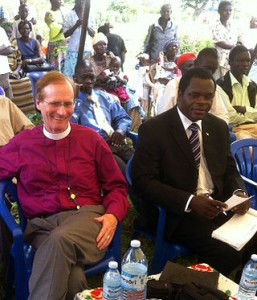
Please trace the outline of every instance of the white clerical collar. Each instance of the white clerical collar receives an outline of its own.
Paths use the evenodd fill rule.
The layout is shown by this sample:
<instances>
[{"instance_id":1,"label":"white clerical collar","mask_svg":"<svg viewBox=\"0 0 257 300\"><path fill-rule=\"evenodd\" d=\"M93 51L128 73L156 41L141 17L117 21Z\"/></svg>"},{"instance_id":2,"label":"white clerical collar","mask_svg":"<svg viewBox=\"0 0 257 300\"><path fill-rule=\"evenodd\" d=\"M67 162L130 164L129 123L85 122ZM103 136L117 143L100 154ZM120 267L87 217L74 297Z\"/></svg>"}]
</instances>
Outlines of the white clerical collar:
<instances>
[{"instance_id":1,"label":"white clerical collar","mask_svg":"<svg viewBox=\"0 0 257 300\"><path fill-rule=\"evenodd\" d=\"M71 126L69 122L67 129L64 132L55 134L51 133L46 130L45 125L43 128L43 132L46 137L53 140L60 140L68 136L71 130Z\"/></svg>"}]
</instances>

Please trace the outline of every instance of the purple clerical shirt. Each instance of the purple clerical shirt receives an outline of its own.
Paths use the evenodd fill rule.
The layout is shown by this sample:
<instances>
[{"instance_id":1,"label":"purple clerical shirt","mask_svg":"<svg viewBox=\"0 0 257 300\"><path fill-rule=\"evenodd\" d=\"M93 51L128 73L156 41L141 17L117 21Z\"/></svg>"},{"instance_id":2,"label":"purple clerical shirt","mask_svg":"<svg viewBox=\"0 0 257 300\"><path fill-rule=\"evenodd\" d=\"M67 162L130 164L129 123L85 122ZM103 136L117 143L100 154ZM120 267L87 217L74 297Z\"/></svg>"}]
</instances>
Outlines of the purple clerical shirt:
<instances>
[{"instance_id":1,"label":"purple clerical shirt","mask_svg":"<svg viewBox=\"0 0 257 300\"><path fill-rule=\"evenodd\" d=\"M13 138L7 145L0 149L0 180L16 177L18 181L18 192L20 201L25 215L29 218L33 218L37 216L52 214L65 210L69 210L76 209L77 204L81 207L87 205L103 205L107 213L115 215L119 221L123 220L128 212L129 206L127 188L126 182L117 164L109 147L100 135L88 128L80 126L75 124L71 124L71 131L68 136L60 140L53 140L44 136L42 126L38 126L32 130L25 130ZM71 199L70 194L76 195L75 201ZM70 192L67 190L70 186Z\"/></svg>"}]
</instances>

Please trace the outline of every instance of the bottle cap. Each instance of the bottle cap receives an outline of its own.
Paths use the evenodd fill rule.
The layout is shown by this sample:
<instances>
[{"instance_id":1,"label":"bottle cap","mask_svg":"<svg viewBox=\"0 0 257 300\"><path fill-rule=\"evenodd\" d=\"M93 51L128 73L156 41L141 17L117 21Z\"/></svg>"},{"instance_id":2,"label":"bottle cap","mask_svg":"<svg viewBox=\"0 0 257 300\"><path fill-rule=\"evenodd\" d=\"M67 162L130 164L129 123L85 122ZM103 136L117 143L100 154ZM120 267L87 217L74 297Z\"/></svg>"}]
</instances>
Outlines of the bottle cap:
<instances>
[{"instance_id":1,"label":"bottle cap","mask_svg":"<svg viewBox=\"0 0 257 300\"><path fill-rule=\"evenodd\" d=\"M141 246L141 242L138 240L132 240L130 244L131 246L131 247L135 248L139 248Z\"/></svg>"},{"instance_id":2,"label":"bottle cap","mask_svg":"<svg viewBox=\"0 0 257 300\"><path fill-rule=\"evenodd\" d=\"M257 254L252 254L251 257L252 260L257 261Z\"/></svg>"},{"instance_id":3,"label":"bottle cap","mask_svg":"<svg viewBox=\"0 0 257 300\"><path fill-rule=\"evenodd\" d=\"M108 263L108 267L112 269L117 269L118 267L118 263L115 261L111 261Z\"/></svg>"}]
</instances>

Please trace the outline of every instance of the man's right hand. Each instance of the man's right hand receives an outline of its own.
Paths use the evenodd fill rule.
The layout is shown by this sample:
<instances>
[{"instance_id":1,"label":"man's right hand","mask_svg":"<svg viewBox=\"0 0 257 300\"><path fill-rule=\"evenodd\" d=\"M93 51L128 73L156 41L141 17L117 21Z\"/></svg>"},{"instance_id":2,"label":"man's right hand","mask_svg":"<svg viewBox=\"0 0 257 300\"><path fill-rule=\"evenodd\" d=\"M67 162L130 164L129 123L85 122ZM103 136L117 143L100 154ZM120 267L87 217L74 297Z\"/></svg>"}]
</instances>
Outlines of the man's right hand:
<instances>
[{"instance_id":1,"label":"man's right hand","mask_svg":"<svg viewBox=\"0 0 257 300\"><path fill-rule=\"evenodd\" d=\"M208 219L212 219L216 217L216 216L224 211L222 210L228 206L224 203L217 200L211 199L204 195L197 195L192 198L189 207L190 209L199 215L204 217Z\"/></svg>"}]
</instances>

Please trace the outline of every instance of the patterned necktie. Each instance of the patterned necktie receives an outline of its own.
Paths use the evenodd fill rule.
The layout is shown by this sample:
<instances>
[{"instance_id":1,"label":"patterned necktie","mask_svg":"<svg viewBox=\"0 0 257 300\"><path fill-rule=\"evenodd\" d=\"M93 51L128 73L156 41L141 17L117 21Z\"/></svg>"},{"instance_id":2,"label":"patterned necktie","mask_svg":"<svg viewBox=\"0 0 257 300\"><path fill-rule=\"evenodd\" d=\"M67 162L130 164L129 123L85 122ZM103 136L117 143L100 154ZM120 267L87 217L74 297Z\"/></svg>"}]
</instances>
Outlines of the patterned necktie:
<instances>
[{"instance_id":1,"label":"patterned necktie","mask_svg":"<svg viewBox=\"0 0 257 300\"><path fill-rule=\"evenodd\" d=\"M191 143L192 150L196 163L198 169L199 169L200 163L201 152L200 149L200 144L198 132L199 127L198 124L194 123L193 123L188 127L192 132L192 133L189 139L190 145Z\"/></svg>"}]
</instances>

